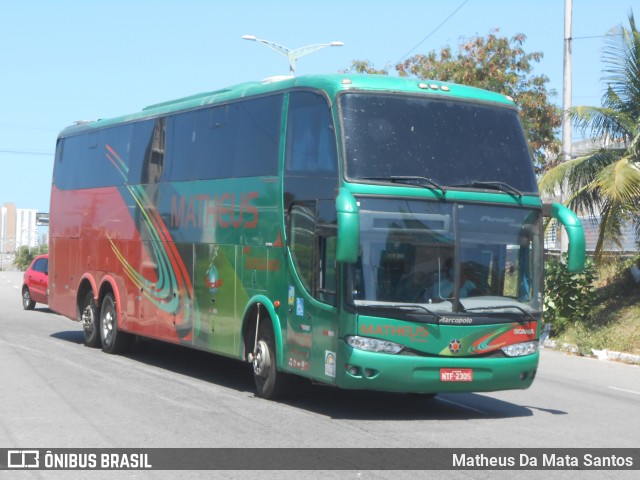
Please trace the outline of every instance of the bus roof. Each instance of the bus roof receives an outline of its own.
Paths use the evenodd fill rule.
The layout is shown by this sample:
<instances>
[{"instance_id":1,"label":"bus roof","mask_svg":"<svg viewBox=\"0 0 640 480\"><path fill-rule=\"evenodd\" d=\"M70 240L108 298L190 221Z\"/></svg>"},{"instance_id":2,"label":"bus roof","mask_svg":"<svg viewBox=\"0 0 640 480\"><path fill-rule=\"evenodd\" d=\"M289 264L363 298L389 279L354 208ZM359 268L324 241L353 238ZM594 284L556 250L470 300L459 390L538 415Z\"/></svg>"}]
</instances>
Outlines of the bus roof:
<instances>
[{"instance_id":1,"label":"bus roof","mask_svg":"<svg viewBox=\"0 0 640 480\"><path fill-rule=\"evenodd\" d=\"M381 75L331 74L327 75L317 75L270 77L262 81L249 82L213 91L201 93L178 99L155 104L145 107L142 111L123 116L86 122L79 122L64 129L59 136L64 137L90 130L112 126L133 121L140 120L232 101L237 99L297 88L311 88L324 90L332 97L341 91L385 91L389 92L447 96L453 98L514 105L511 98L501 94L468 86L445 82Z\"/></svg>"}]
</instances>

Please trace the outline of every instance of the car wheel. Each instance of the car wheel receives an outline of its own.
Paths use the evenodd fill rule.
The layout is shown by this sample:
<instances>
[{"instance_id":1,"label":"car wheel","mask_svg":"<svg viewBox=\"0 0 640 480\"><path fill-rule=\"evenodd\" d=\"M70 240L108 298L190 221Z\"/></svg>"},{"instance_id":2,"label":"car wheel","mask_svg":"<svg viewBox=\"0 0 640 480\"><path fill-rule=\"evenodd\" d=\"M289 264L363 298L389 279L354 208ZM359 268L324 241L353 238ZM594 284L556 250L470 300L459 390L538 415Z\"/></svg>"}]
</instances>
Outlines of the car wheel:
<instances>
[{"instance_id":1,"label":"car wheel","mask_svg":"<svg viewBox=\"0 0 640 480\"><path fill-rule=\"evenodd\" d=\"M100 310L100 334L102 342L102 348L104 352L114 354L123 353L130 347L132 338L131 334L119 330L116 305L113 295L111 293L107 293L104 298Z\"/></svg>"},{"instance_id":2,"label":"car wheel","mask_svg":"<svg viewBox=\"0 0 640 480\"><path fill-rule=\"evenodd\" d=\"M33 310L35 306L36 302L33 301L30 295L30 291L29 291L28 287L24 286L22 292L22 298L23 308L26 310Z\"/></svg>"}]
</instances>

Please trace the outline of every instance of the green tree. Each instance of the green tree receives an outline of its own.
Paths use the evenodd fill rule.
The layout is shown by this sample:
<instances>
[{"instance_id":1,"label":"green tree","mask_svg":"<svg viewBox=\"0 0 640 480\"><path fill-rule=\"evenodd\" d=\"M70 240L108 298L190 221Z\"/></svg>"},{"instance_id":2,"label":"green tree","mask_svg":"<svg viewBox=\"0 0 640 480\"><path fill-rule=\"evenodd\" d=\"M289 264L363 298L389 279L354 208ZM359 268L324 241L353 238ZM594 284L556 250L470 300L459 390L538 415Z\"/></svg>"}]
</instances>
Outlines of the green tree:
<instances>
[{"instance_id":1,"label":"green tree","mask_svg":"<svg viewBox=\"0 0 640 480\"><path fill-rule=\"evenodd\" d=\"M541 52L526 53L523 47L526 38L525 34L518 34L510 38L498 36L498 30L494 30L483 37L474 37L459 44L455 53L449 45L437 52L433 50L426 54L415 55L394 67L400 76L410 76L422 79L432 79L469 85L502 93L511 97L516 101L534 159L536 171L540 172L545 170L548 158L556 158L560 150L560 145L554 133L561 124L561 111L550 100L557 95L554 90L546 90L549 79L545 76L532 74L533 64L538 62L544 57ZM388 74L389 68L377 69L367 60L354 60L349 70L357 73L378 74Z\"/></svg>"},{"instance_id":2,"label":"green tree","mask_svg":"<svg viewBox=\"0 0 640 480\"><path fill-rule=\"evenodd\" d=\"M42 254L48 253L48 245L42 245L30 248L26 246L21 246L16 254L14 264L23 271L27 269L35 257Z\"/></svg>"},{"instance_id":3,"label":"green tree","mask_svg":"<svg viewBox=\"0 0 640 480\"><path fill-rule=\"evenodd\" d=\"M35 253L27 246L21 246L16 254L15 261L15 265L22 270L26 270L35 257Z\"/></svg>"},{"instance_id":4,"label":"green tree","mask_svg":"<svg viewBox=\"0 0 640 480\"><path fill-rule=\"evenodd\" d=\"M551 169L541 178L540 187L543 192L552 194L560 191L568 195L566 204L574 210L595 216L599 214L601 219L595 253L596 260L601 261L605 243L612 242L620 246L622 238L621 227L631 221L637 228L640 224L640 37L632 12L628 16L629 28L620 25L612 29L606 37L602 57L605 67L602 78L606 86L600 107L580 106L572 108L569 112L576 126L606 147L598 149L583 157L570 160Z\"/></svg>"}]
</instances>

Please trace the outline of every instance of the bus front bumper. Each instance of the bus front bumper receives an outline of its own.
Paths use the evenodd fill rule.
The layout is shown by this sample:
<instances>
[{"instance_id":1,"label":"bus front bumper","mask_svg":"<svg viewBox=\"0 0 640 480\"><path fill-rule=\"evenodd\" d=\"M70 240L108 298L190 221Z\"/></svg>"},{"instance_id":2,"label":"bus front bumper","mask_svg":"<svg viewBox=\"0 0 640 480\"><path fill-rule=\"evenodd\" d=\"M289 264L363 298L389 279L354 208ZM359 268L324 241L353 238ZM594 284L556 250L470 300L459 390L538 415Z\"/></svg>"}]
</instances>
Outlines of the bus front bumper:
<instances>
[{"instance_id":1,"label":"bus front bumper","mask_svg":"<svg viewBox=\"0 0 640 480\"><path fill-rule=\"evenodd\" d=\"M360 389L399 392L422 393L473 392L492 391L529 388L533 381L539 364L539 353L518 357L427 357L396 354L375 353L354 349L342 341L337 355L336 374L336 386L347 389Z\"/></svg>"}]
</instances>

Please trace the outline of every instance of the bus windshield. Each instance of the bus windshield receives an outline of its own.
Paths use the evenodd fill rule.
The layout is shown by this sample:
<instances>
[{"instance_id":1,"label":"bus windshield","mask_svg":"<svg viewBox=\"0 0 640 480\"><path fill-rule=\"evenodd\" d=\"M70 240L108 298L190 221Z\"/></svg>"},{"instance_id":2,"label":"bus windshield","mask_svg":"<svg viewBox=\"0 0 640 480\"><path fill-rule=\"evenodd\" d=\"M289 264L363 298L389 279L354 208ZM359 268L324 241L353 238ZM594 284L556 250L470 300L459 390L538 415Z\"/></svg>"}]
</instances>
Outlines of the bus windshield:
<instances>
[{"instance_id":1,"label":"bus windshield","mask_svg":"<svg viewBox=\"0 0 640 480\"><path fill-rule=\"evenodd\" d=\"M542 268L541 212L532 209L482 205L448 204L419 200L394 200L364 197L360 199L360 255L356 264L350 266L349 283L351 301L355 306L384 307L391 305L419 304L434 312L463 312L472 313L503 312L534 314L541 310Z\"/></svg>"},{"instance_id":2,"label":"bus windshield","mask_svg":"<svg viewBox=\"0 0 640 480\"><path fill-rule=\"evenodd\" d=\"M372 93L347 93L340 97L341 116L343 122L347 177L352 180L367 180L394 177L419 177L443 186L474 187L489 182L495 182L515 188L517 192L537 193L537 186L529 152L516 110L487 104L438 99L433 97Z\"/></svg>"}]
</instances>

